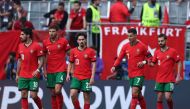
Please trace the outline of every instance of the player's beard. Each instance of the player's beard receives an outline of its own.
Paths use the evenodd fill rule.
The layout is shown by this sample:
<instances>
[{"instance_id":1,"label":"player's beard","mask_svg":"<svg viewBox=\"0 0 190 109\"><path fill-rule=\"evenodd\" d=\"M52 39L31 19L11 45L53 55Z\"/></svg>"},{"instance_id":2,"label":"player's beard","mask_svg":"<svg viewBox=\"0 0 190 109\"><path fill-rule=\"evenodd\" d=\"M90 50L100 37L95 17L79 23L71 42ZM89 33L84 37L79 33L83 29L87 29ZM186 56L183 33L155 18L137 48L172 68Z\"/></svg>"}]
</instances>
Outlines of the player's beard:
<instances>
[{"instance_id":1,"label":"player's beard","mask_svg":"<svg viewBox=\"0 0 190 109\"><path fill-rule=\"evenodd\" d=\"M166 46L166 44L159 44L160 48L165 48Z\"/></svg>"},{"instance_id":2,"label":"player's beard","mask_svg":"<svg viewBox=\"0 0 190 109\"><path fill-rule=\"evenodd\" d=\"M50 39L55 40L57 35L50 35Z\"/></svg>"},{"instance_id":3,"label":"player's beard","mask_svg":"<svg viewBox=\"0 0 190 109\"><path fill-rule=\"evenodd\" d=\"M80 44L81 49L82 48L84 48L84 43L82 41Z\"/></svg>"},{"instance_id":4,"label":"player's beard","mask_svg":"<svg viewBox=\"0 0 190 109\"><path fill-rule=\"evenodd\" d=\"M23 43L27 41L26 37L24 40L24 38L20 38L21 42Z\"/></svg>"}]
</instances>

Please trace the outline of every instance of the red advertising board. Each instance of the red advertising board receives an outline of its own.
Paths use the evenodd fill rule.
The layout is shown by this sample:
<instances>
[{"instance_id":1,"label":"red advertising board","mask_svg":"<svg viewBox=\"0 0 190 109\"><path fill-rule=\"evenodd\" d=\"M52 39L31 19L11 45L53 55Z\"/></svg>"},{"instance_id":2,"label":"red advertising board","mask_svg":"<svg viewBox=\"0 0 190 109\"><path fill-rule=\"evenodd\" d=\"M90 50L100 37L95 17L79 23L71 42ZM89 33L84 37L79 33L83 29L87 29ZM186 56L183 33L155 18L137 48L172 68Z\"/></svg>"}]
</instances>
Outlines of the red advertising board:
<instances>
[{"instance_id":1,"label":"red advertising board","mask_svg":"<svg viewBox=\"0 0 190 109\"><path fill-rule=\"evenodd\" d=\"M169 46L176 49L182 57L184 61L185 43L185 35L186 31L185 27L171 26L165 26L157 28L149 28L141 26L134 26L128 25L130 26L124 25L104 25L102 26L101 27L102 31L101 32L102 41L101 42L101 56L104 62L104 71L102 75L102 79L106 79L107 76L111 74L110 69L112 66L114 62L114 58L119 55L118 54L121 48L124 44L128 43L127 34L128 29L131 28L136 28L137 32L137 38L141 41L147 45L151 53L154 54L154 52L158 47L157 40L157 36L161 33L163 33L167 35L168 37L168 43L167 41L168 46ZM146 79L151 80L149 79L154 79L156 74L156 70L152 71L149 67L146 73L145 71L145 75Z\"/></svg>"}]
</instances>

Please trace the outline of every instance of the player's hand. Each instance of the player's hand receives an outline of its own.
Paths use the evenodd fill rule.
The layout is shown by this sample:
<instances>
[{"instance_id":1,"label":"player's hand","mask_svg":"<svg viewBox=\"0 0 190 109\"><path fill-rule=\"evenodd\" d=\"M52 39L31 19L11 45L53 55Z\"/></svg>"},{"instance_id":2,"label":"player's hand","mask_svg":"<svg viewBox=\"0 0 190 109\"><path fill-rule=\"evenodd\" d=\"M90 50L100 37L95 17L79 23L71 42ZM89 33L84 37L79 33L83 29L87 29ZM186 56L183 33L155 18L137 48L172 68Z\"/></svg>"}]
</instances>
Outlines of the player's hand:
<instances>
[{"instance_id":1,"label":"player's hand","mask_svg":"<svg viewBox=\"0 0 190 109\"><path fill-rule=\"evenodd\" d=\"M67 74L66 80L67 82L70 81L70 74Z\"/></svg>"},{"instance_id":2,"label":"player's hand","mask_svg":"<svg viewBox=\"0 0 190 109\"><path fill-rule=\"evenodd\" d=\"M47 71L44 71L43 76L44 74L44 78L47 78Z\"/></svg>"},{"instance_id":3,"label":"player's hand","mask_svg":"<svg viewBox=\"0 0 190 109\"><path fill-rule=\"evenodd\" d=\"M111 70L112 73L114 73L116 68L114 67L112 67Z\"/></svg>"},{"instance_id":4,"label":"player's hand","mask_svg":"<svg viewBox=\"0 0 190 109\"><path fill-rule=\"evenodd\" d=\"M145 63L142 61L140 62L138 62L137 65L140 69L141 68L143 67Z\"/></svg>"},{"instance_id":5,"label":"player's hand","mask_svg":"<svg viewBox=\"0 0 190 109\"><path fill-rule=\"evenodd\" d=\"M39 72L37 69L36 71L34 71L32 75L33 77L37 77L37 76Z\"/></svg>"},{"instance_id":6,"label":"player's hand","mask_svg":"<svg viewBox=\"0 0 190 109\"><path fill-rule=\"evenodd\" d=\"M17 74L16 76L16 80L15 78L16 82L17 84L18 82L19 76Z\"/></svg>"},{"instance_id":7,"label":"player's hand","mask_svg":"<svg viewBox=\"0 0 190 109\"><path fill-rule=\"evenodd\" d=\"M177 75L176 80L175 84L179 84L180 81L182 81L182 77L181 76L178 76Z\"/></svg>"},{"instance_id":8,"label":"player's hand","mask_svg":"<svg viewBox=\"0 0 190 109\"><path fill-rule=\"evenodd\" d=\"M94 78L91 77L89 84L90 85L94 84Z\"/></svg>"}]
</instances>

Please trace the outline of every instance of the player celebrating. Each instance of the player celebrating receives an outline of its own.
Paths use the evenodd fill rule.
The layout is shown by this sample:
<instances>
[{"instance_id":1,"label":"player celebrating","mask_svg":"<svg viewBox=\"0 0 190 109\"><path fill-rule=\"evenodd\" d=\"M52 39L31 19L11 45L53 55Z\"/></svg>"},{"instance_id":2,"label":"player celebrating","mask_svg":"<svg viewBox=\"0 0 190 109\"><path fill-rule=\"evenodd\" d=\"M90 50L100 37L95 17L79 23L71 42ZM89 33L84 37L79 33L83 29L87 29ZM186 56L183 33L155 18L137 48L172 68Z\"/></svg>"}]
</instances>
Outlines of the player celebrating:
<instances>
[{"instance_id":1,"label":"player celebrating","mask_svg":"<svg viewBox=\"0 0 190 109\"><path fill-rule=\"evenodd\" d=\"M67 40L65 38L61 37L58 36L58 27L53 25L54 26L50 26L49 30L49 34L50 38L46 40L44 40L43 45L44 45L45 59L43 69L44 67L44 74L46 78L47 76L47 87L50 88L51 92L51 99L52 109L62 109L63 105L63 96L61 92L62 87L64 82L66 78L66 71L67 65L66 67L66 62L65 57L66 59L66 53L69 51L70 47Z\"/></svg>"},{"instance_id":2,"label":"player celebrating","mask_svg":"<svg viewBox=\"0 0 190 109\"><path fill-rule=\"evenodd\" d=\"M156 62L158 65L158 70L157 74L156 79L155 91L157 91L157 109L163 109L162 100L164 93L166 98L169 109L173 109L172 93L174 89L174 85L175 81L177 83L182 79L180 76L180 72L182 68L182 64L180 58L180 56L178 55L176 50L167 46L166 44L167 40L167 38L165 34L160 34L158 37L158 43L160 47L160 49L156 50L153 58L151 63L149 64L153 67ZM174 68L176 62L178 66L178 72L176 77L175 73Z\"/></svg>"},{"instance_id":3,"label":"player celebrating","mask_svg":"<svg viewBox=\"0 0 190 109\"><path fill-rule=\"evenodd\" d=\"M38 107L40 109L42 109L42 103L40 99L37 95L39 85L40 69L42 67L43 63L43 56L42 58L43 53L42 48L38 43L33 41L32 38L32 30L28 28L24 29L22 29L20 34L21 42L23 43L19 44L18 53L18 60L17 69L16 82L18 82L18 87L21 92L22 100L21 98L21 103L22 109L28 109L28 91L30 91L30 94L32 98Z\"/></svg>"},{"instance_id":4,"label":"player celebrating","mask_svg":"<svg viewBox=\"0 0 190 109\"><path fill-rule=\"evenodd\" d=\"M84 99L84 109L90 109L90 92L92 91L92 87L91 86L94 82L94 78L96 66L96 55L95 50L91 49L93 48L88 48L86 44L86 34L83 34L81 33L77 35L77 42L79 46L75 48L72 49L70 53L70 62L68 66L67 75L67 81L69 81L70 77L70 72L74 70L73 74L73 78L71 80L71 88L70 93L74 107L76 109L80 109L79 102L77 98L77 95L79 91L83 91Z\"/></svg>"},{"instance_id":5,"label":"player celebrating","mask_svg":"<svg viewBox=\"0 0 190 109\"><path fill-rule=\"evenodd\" d=\"M141 89L143 84L144 78L144 65L148 62L145 60L147 57L151 57L151 55L148 51L148 47L146 47L143 43L138 40L137 39L137 33L136 29L132 28L128 30L128 35L129 43L128 43L123 46L118 58L116 60L114 63L114 65L111 69L111 72L115 72L116 67L119 65L123 57L124 57L125 55L128 60L128 69L130 81L130 85L132 88L132 99L130 109L136 109L136 106L138 102L139 101L141 108L142 109L146 109L146 105L144 97L142 96Z\"/></svg>"}]
</instances>

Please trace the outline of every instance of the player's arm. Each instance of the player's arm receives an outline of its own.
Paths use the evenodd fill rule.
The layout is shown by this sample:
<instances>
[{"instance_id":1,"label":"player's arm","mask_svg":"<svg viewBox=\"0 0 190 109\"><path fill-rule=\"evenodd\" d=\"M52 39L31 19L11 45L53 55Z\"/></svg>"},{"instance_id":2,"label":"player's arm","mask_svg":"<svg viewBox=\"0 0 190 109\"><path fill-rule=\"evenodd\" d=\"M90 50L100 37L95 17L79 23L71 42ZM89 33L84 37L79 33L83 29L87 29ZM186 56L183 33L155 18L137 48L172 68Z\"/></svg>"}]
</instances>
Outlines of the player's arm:
<instances>
[{"instance_id":1,"label":"player's arm","mask_svg":"<svg viewBox=\"0 0 190 109\"><path fill-rule=\"evenodd\" d=\"M47 78L47 67L46 69L47 62L47 58L48 57L44 56L43 57L44 64L43 65L44 77Z\"/></svg>"},{"instance_id":2,"label":"player's arm","mask_svg":"<svg viewBox=\"0 0 190 109\"><path fill-rule=\"evenodd\" d=\"M21 60L22 59L18 58L17 65L16 78L16 82L18 82L20 70L21 64Z\"/></svg>"},{"instance_id":3,"label":"player's arm","mask_svg":"<svg viewBox=\"0 0 190 109\"><path fill-rule=\"evenodd\" d=\"M70 52L69 61L69 63L67 69L67 74L66 81L69 81L70 79L70 73L73 72L74 67L74 63L75 59L74 58L74 54L72 50L68 52Z\"/></svg>"},{"instance_id":4,"label":"player's arm","mask_svg":"<svg viewBox=\"0 0 190 109\"><path fill-rule=\"evenodd\" d=\"M91 76L89 85L90 85L94 84L94 80L96 68L96 62L92 62L92 75Z\"/></svg>"},{"instance_id":5,"label":"player's arm","mask_svg":"<svg viewBox=\"0 0 190 109\"><path fill-rule=\"evenodd\" d=\"M68 82L70 79L70 74L73 70L72 71L74 63L70 62L69 63L67 69L67 74L66 81Z\"/></svg>"},{"instance_id":6,"label":"player's arm","mask_svg":"<svg viewBox=\"0 0 190 109\"><path fill-rule=\"evenodd\" d=\"M145 49L145 60L142 61L137 63L137 66L140 68L142 68L144 65L149 63L152 58L152 56L150 52L149 53L148 49Z\"/></svg>"},{"instance_id":7,"label":"player's arm","mask_svg":"<svg viewBox=\"0 0 190 109\"><path fill-rule=\"evenodd\" d=\"M83 29L86 29L87 24L86 19L85 15L84 17L83 15Z\"/></svg>"},{"instance_id":8,"label":"player's arm","mask_svg":"<svg viewBox=\"0 0 190 109\"><path fill-rule=\"evenodd\" d=\"M38 67L33 73L33 77L36 77L39 72L40 74L40 69L42 68L44 60L44 57L43 56L39 56L38 59Z\"/></svg>"},{"instance_id":9,"label":"player's arm","mask_svg":"<svg viewBox=\"0 0 190 109\"><path fill-rule=\"evenodd\" d=\"M177 71L176 82L177 84L182 80L181 73L180 73L182 69L182 63L183 62L179 61L177 63L177 69L178 67Z\"/></svg>"},{"instance_id":10,"label":"player's arm","mask_svg":"<svg viewBox=\"0 0 190 109\"><path fill-rule=\"evenodd\" d=\"M123 47L118 57L115 61L113 67L111 69L112 74L114 72L115 72L116 67L118 66L124 57L125 55L125 51L124 47Z\"/></svg>"},{"instance_id":11,"label":"player's arm","mask_svg":"<svg viewBox=\"0 0 190 109\"><path fill-rule=\"evenodd\" d=\"M67 27L66 25L67 30L70 30L71 24L71 22L74 20L70 18L68 20Z\"/></svg>"}]
</instances>

